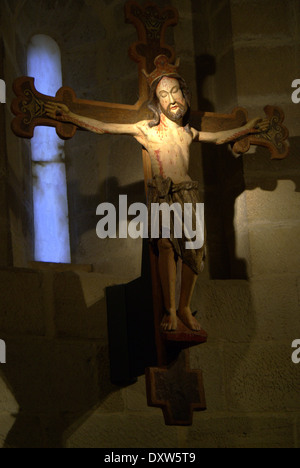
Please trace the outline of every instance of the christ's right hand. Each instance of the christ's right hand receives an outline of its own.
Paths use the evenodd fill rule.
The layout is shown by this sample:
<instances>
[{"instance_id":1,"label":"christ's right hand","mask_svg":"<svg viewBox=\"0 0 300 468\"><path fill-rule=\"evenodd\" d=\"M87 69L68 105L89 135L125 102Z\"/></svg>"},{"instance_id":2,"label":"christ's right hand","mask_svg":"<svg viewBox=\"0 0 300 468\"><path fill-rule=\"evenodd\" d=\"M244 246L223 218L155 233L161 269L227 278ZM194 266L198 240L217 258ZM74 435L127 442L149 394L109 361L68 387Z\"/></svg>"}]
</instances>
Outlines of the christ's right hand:
<instances>
[{"instance_id":1,"label":"christ's right hand","mask_svg":"<svg viewBox=\"0 0 300 468\"><path fill-rule=\"evenodd\" d=\"M48 101L45 105L46 115L50 118L61 121L69 121L71 116L71 112L67 105L61 103L57 103L52 101Z\"/></svg>"}]
</instances>

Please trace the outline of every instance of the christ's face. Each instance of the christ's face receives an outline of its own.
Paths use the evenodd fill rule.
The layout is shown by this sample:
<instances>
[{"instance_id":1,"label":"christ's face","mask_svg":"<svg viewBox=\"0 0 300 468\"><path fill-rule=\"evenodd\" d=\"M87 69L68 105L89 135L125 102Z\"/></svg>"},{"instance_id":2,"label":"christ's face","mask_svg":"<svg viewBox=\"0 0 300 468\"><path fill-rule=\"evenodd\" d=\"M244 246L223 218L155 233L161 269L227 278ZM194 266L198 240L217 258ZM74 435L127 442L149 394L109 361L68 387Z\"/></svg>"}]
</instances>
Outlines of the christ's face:
<instances>
[{"instance_id":1,"label":"christ's face","mask_svg":"<svg viewBox=\"0 0 300 468\"><path fill-rule=\"evenodd\" d=\"M171 120L176 122L183 118L187 111L187 106L186 101L183 95L181 90L180 85L177 79L168 77L163 77L159 83L156 89L156 94L159 101L161 111Z\"/></svg>"}]
</instances>

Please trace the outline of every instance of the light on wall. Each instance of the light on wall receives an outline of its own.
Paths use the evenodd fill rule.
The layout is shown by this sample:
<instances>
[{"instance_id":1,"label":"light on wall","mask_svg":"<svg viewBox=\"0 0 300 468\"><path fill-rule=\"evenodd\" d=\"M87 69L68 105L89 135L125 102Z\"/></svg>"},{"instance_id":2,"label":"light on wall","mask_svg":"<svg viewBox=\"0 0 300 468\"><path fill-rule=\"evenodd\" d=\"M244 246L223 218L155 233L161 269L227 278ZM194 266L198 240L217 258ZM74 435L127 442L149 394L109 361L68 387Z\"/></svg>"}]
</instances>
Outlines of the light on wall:
<instances>
[{"instance_id":1,"label":"light on wall","mask_svg":"<svg viewBox=\"0 0 300 468\"><path fill-rule=\"evenodd\" d=\"M35 242L35 250L34 257L35 261L62 263L67 263L71 262L67 193L66 174L64 148L64 142L57 135L54 128L49 127L36 127L34 136L31 143L33 182L34 222ZM49 96L55 96L56 92L62 85L61 54L58 45L51 37L44 35L36 35L31 39L28 49L27 61L28 75L35 78L35 86L38 91Z\"/></svg>"}]
</instances>

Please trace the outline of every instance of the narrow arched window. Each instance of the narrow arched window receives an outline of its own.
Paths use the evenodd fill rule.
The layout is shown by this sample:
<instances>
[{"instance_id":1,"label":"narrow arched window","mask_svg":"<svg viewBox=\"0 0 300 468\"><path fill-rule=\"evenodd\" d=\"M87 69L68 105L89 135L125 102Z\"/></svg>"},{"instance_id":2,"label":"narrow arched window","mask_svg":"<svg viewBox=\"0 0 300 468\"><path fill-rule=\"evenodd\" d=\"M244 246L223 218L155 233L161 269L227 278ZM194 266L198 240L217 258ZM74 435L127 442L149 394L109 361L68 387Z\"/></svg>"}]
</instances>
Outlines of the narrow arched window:
<instances>
[{"instance_id":1,"label":"narrow arched window","mask_svg":"<svg viewBox=\"0 0 300 468\"><path fill-rule=\"evenodd\" d=\"M36 127L34 136L31 143L33 183L34 227L35 236L34 247L34 260L43 262L70 263L70 244L65 160L64 143L57 135L54 128L48 127ZM31 39L28 49L27 61L28 75L35 78L35 86L38 91L49 96L55 96L56 92L62 85L62 74L60 49L57 44L51 37L44 35L36 35Z\"/></svg>"}]
</instances>

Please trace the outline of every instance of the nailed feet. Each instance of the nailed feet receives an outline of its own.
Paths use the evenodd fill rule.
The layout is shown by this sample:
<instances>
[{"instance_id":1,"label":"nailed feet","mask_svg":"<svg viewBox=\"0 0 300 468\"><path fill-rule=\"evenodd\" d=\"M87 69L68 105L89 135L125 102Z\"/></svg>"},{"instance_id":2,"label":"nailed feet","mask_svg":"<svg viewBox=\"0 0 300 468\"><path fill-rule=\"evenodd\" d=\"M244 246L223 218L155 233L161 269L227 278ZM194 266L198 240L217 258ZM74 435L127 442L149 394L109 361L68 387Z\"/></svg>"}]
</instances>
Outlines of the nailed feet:
<instances>
[{"instance_id":1,"label":"nailed feet","mask_svg":"<svg viewBox=\"0 0 300 468\"><path fill-rule=\"evenodd\" d=\"M193 315L190 308L185 308L178 311L178 316L185 325L190 329L194 331L201 331L201 325ZM177 316L177 312L166 312L161 323L161 329L164 331L176 331L178 323Z\"/></svg>"}]
</instances>

